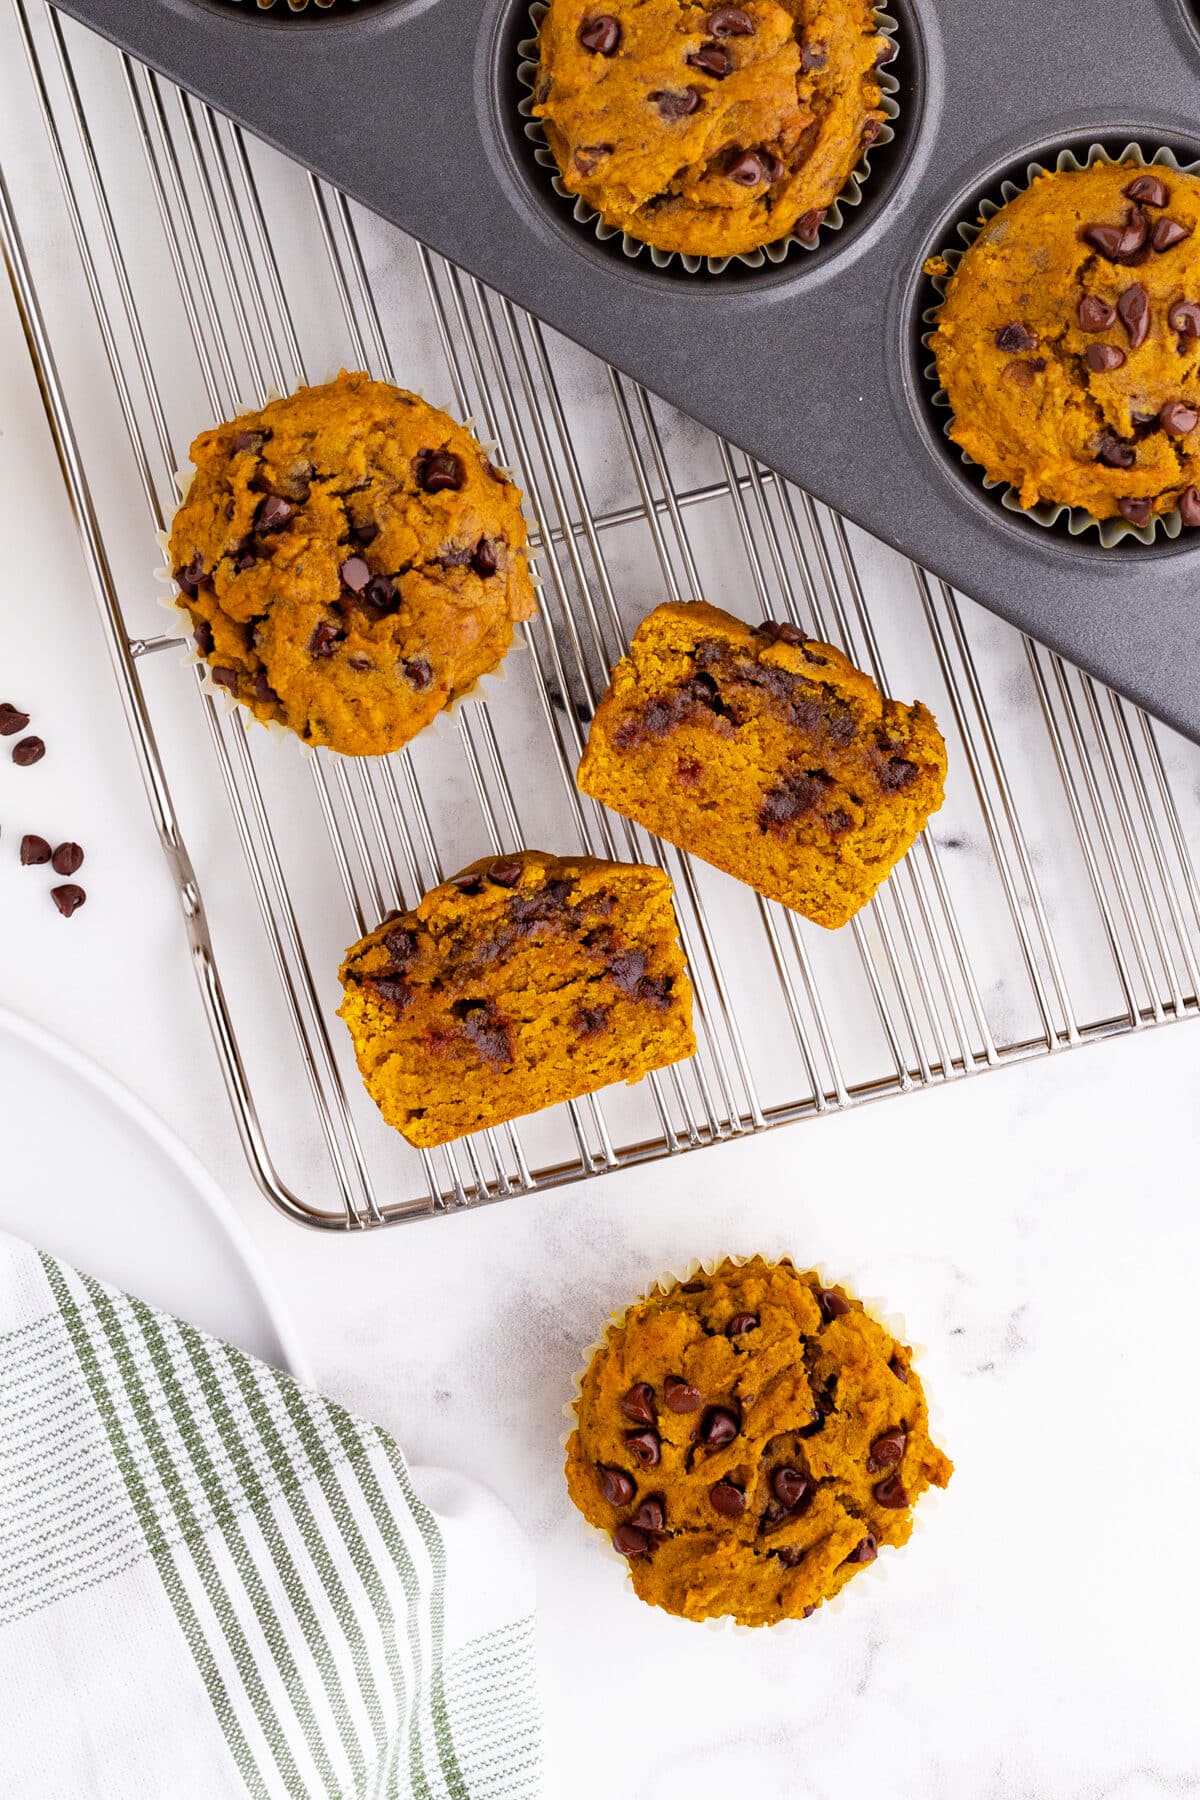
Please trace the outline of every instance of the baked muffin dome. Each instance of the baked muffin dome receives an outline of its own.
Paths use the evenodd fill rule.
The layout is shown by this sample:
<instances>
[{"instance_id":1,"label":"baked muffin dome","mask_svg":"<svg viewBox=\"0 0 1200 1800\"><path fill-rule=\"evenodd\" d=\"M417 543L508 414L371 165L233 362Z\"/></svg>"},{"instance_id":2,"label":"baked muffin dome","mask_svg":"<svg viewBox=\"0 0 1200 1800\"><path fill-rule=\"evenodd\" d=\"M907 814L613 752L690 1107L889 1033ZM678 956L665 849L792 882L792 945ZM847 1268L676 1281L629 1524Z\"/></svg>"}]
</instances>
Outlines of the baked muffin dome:
<instances>
[{"instance_id":1,"label":"baked muffin dome","mask_svg":"<svg viewBox=\"0 0 1200 1800\"><path fill-rule=\"evenodd\" d=\"M1200 521L1200 179L1168 168L1098 162L1087 169L1041 174L989 219L949 280L930 345L954 416L949 435L992 479L1010 484L1026 508L1046 501L1083 509L1098 519L1123 517L1136 527L1179 507L1186 526Z\"/></svg>"},{"instance_id":2,"label":"baked muffin dome","mask_svg":"<svg viewBox=\"0 0 1200 1800\"><path fill-rule=\"evenodd\" d=\"M532 615L536 605L525 557L526 532L517 489L492 466L471 433L417 396L361 374L342 373L329 384L304 389L198 436L190 451L197 472L170 530L171 567L211 676L262 720L284 724L308 742L355 755L378 755L399 748L505 656L516 622Z\"/></svg>"},{"instance_id":3,"label":"baked muffin dome","mask_svg":"<svg viewBox=\"0 0 1200 1800\"><path fill-rule=\"evenodd\" d=\"M902 1545L912 1533L912 1506L929 1485L946 1486L953 1466L930 1441L926 1403L909 1351L840 1287L826 1288L815 1273L756 1257L741 1265L731 1261L635 1303L608 1332L583 1377L565 1466L570 1497L588 1521L611 1534L642 1600L693 1620L729 1616L750 1627L806 1616L875 1558L879 1545Z\"/></svg>"},{"instance_id":4,"label":"baked muffin dome","mask_svg":"<svg viewBox=\"0 0 1200 1800\"><path fill-rule=\"evenodd\" d=\"M596 209L606 222L659 249L716 258L749 252L794 232L810 240L884 120L877 65L891 54L891 41L879 34L869 0L749 0L738 6L646 0L631 8L616 0L553 0L539 30L539 67L533 112L541 121L566 187Z\"/></svg>"}]
</instances>

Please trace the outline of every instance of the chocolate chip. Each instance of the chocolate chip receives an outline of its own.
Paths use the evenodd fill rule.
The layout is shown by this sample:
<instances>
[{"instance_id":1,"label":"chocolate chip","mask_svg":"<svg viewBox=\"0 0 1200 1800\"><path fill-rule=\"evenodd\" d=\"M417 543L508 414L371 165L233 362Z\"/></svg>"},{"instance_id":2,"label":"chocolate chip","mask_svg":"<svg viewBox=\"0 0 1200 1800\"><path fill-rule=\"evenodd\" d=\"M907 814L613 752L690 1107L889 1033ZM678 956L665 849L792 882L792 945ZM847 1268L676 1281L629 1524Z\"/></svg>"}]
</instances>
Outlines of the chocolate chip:
<instances>
[{"instance_id":1,"label":"chocolate chip","mask_svg":"<svg viewBox=\"0 0 1200 1800\"><path fill-rule=\"evenodd\" d=\"M45 864L51 860L51 848L47 840L37 834L25 834L21 839L19 855L21 866L36 866ZM67 870L61 872L70 873L74 871Z\"/></svg>"},{"instance_id":2,"label":"chocolate chip","mask_svg":"<svg viewBox=\"0 0 1200 1800\"><path fill-rule=\"evenodd\" d=\"M615 957L609 965L609 973L614 983L621 991L631 995L635 993L639 983L645 974L648 960L646 954L640 951L631 951Z\"/></svg>"},{"instance_id":3,"label":"chocolate chip","mask_svg":"<svg viewBox=\"0 0 1200 1800\"><path fill-rule=\"evenodd\" d=\"M1149 498L1127 497L1118 500L1118 509L1125 519L1136 526L1143 526L1148 523L1152 510L1152 502Z\"/></svg>"},{"instance_id":4,"label":"chocolate chip","mask_svg":"<svg viewBox=\"0 0 1200 1800\"><path fill-rule=\"evenodd\" d=\"M206 657L212 654L215 647L211 626L206 621L202 621L196 625L192 634L193 642L198 653Z\"/></svg>"},{"instance_id":5,"label":"chocolate chip","mask_svg":"<svg viewBox=\"0 0 1200 1800\"><path fill-rule=\"evenodd\" d=\"M1174 220L1164 218L1155 223L1151 236L1151 244L1154 251L1160 254L1164 253L1177 245L1191 235L1191 229Z\"/></svg>"},{"instance_id":6,"label":"chocolate chip","mask_svg":"<svg viewBox=\"0 0 1200 1800\"><path fill-rule=\"evenodd\" d=\"M367 587L371 579L371 570L363 557L353 556L342 561L339 571L341 582L353 593L362 593Z\"/></svg>"},{"instance_id":7,"label":"chocolate chip","mask_svg":"<svg viewBox=\"0 0 1200 1800\"><path fill-rule=\"evenodd\" d=\"M652 1536L658 1536L665 1530L666 1518L665 1501L661 1495L653 1495L646 1498L639 1506L629 1522L636 1528Z\"/></svg>"},{"instance_id":8,"label":"chocolate chip","mask_svg":"<svg viewBox=\"0 0 1200 1800\"><path fill-rule=\"evenodd\" d=\"M76 874L85 859L84 851L76 842L66 841L56 847L51 858L52 866L57 873L65 877ZM24 840L21 851L24 852Z\"/></svg>"},{"instance_id":9,"label":"chocolate chip","mask_svg":"<svg viewBox=\"0 0 1200 1800\"><path fill-rule=\"evenodd\" d=\"M870 1446L867 1468L871 1472L891 1466L901 1461L907 1441L906 1433L898 1428L885 1433Z\"/></svg>"},{"instance_id":10,"label":"chocolate chip","mask_svg":"<svg viewBox=\"0 0 1200 1800\"><path fill-rule=\"evenodd\" d=\"M51 898L62 916L69 918L86 902L86 891L74 883L67 883L51 888Z\"/></svg>"},{"instance_id":11,"label":"chocolate chip","mask_svg":"<svg viewBox=\"0 0 1200 1800\"><path fill-rule=\"evenodd\" d=\"M826 67L828 60L828 51L826 45L816 45L802 44L800 48L801 67L804 72L811 72Z\"/></svg>"},{"instance_id":12,"label":"chocolate chip","mask_svg":"<svg viewBox=\"0 0 1200 1800\"><path fill-rule=\"evenodd\" d=\"M515 859L499 859L491 864L487 872L489 879L496 885L506 888L513 888L520 879L524 866L521 862Z\"/></svg>"},{"instance_id":13,"label":"chocolate chip","mask_svg":"<svg viewBox=\"0 0 1200 1800\"><path fill-rule=\"evenodd\" d=\"M1088 369L1094 373L1111 373L1122 367L1126 361L1126 355L1120 348L1109 344L1094 344L1087 347L1085 354L1085 359Z\"/></svg>"},{"instance_id":14,"label":"chocolate chip","mask_svg":"<svg viewBox=\"0 0 1200 1800\"><path fill-rule=\"evenodd\" d=\"M253 448L258 448L263 440L262 434L254 431L241 431L235 435L232 444L233 452L240 453Z\"/></svg>"},{"instance_id":15,"label":"chocolate chip","mask_svg":"<svg viewBox=\"0 0 1200 1800\"><path fill-rule=\"evenodd\" d=\"M758 153L753 150L734 151L732 161L727 165L726 172L727 178L744 187L753 187L767 179L766 167Z\"/></svg>"},{"instance_id":16,"label":"chocolate chip","mask_svg":"<svg viewBox=\"0 0 1200 1800\"><path fill-rule=\"evenodd\" d=\"M211 676L212 682L236 693L238 689L239 681L238 671L233 667L217 665L212 667Z\"/></svg>"},{"instance_id":17,"label":"chocolate chip","mask_svg":"<svg viewBox=\"0 0 1200 1800\"><path fill-rule=\"evenodd\" d=\"M877 1485L872 1492L876 1503L886 1508L901 1509L909 1506L909 1498L899 1475L893 1474Z\"/></svg>"},{"instance_id":18,"label":"chocolate chip","mask_svg":"<svg viewBox=\"0 0 1200 1800\"><path fill-rule=\"evenodd\" d=\"M745 1509L745 1496L742 1490L729 1481L722 1480L714 1484L709 1491L709 1499L714 1510L724 1518L735 1519L741 1516Z\"/></svg>"},{"instance_id":19,"label":"chocolate chip","mask_svg":"<svg viewBox=\"0 0 1200 1800\"><path fill-rule=\"evenodd\" d=\"M821 226L826 216L828 208L813 208L801 215L795 227L796 234L803 242L811 244L816 241Z\"/></svg>"},{"instance_id":20,"label":"chocolate chip","mask_svg":"<svg viewBox=\"0 0 1200 1800\"><path fill-rule=\"evenodd\" d=\"M257 565L258 558L254 551L249 545L249 539L240 548L234 557L234 565L235 573L246 573Z\"/></svg>"},{"instance_id":21,"label":"chocolate chip","mask_svg":"<svg viewBox=\"0 0 1200 1800\"><path fill-rule=\"evenodd\" d=\"M873 1534L868 1533L860 1542L856 1548L845 1560L849 1562L866 1564L874 1561L877 1556L877 1541Z\"/></svg>"},{"instance_id":22,"label":"chocolate chip","mask_svg":"<svg viewBox=\"0 0 1200 1800\"><path fill-rule=\"evenodd\" d=\"M632 1477L621 1469L608 1465L597 1465L597 1475L600 1487L605 1499L614 1506L624 1506L632 1500L636 1492L636 1485Z\"/></svg>"},{"instance_id":23,"label":"chocolate chip","mask_svg":"<svg viewBox=\"0 0 1200 1800\"><path fill-rule=\"evenodd\" d=\"M423 451L417 460L417 477L420 487L427 493L460 490L463 484L465 473L462 463L456 455L448 450Z\"/></svg>"},{"instance_id":24,"label":"chocolate chip","mask_svg":"<svg viewBox=\"0 0 1200 1800\"><path fill-rule=\"evenodd\" d=\"M1149 297L1144 287L1136 283L1125 289L1118 299L1117 308L1118 314L1128 333L1132 349L1137 349L1146 341L1150 326L1150 306Z\"/></svg>"},{"instance_id":25,"label":"chocolate chip","mask_svg":"<svg viewBox=\"0 0 1200 1800\"><path fill-rule=\"evenodd\" d=\"M586 177L594 173L603 159L612 153L614 146L610 143L588 146L580 146L573 151L573 160L578 173Z\"/></svg>"},{"instance_id":26,"label":"chocolate chip","mask_svg":"<svg viewBox=\"0 0 1200 1800\"><path fill-rule=\"evenodd\" d=\"M1200 415L1194 407L1182 401L1169 401L1162 406L1158 417L1163 428L1170 436L1183 437L1193 431L1200 420Z\"/></svg>"},{"instance_id":27,"label":"chocolate chip","mask_svg":"<svg viewBox=\"0 0 1200 1800\"><path fill-rule=\"evenodd\" d=\"M414 998L413 991L406 981L398 976L381 976L368 978L366 985L380 1000L400 1012L404 1011Z\"/></svg>"},{"instance_id":28,"label":"chocolate chip","mask_svg":"<svg viewBox=\"0 0 1200 1800\"><path fill-rule=\"evenodd\" d=\"M1168 192L1163 182L1156 176L1147 174L1137 178L1123 190L1124 195L1133 201L1158 208L1166 207L1168 200Z\"/></svg>"},{"instance_id":29,"label":"chocolate chip","mask_svg":"<svg viewBox=\"0 0 1200 1800\"><path fill-rule=\"evenodd\" d=\"M9 703L0 703L0 736L11 736L24 729L29 723L30 715L18 709Z\"/></svg>"},{"instance_id":30,"label":"chocolate chip","mask_svg":"<svg viewBox=\"0 0 1200 1800\"><path fill-rule=\"evenodd\" d=\"M402 928L387 933L383 941L394 966L405 967L412 961L417 949L417 938L415 932ZM395 918L401 915L393 914Z\"/></svg>"},{"instance_id":31,"label":"chocolate chip","mask_svg":"<svg viewBox=\"0 0 1200 1800\"><path fill-rule=\"evenodd\" d=\"M1108 329L1115 323L1117 315L1115 308L1095 295L1087 295L1081 300L1078 310L1078 318L1081 329L1090 332L1097 332Z\"/></svg>"},{"instance_id":32,"label":"chocolate chip","mask_svg":"<svg viewBox=\"0 0 1200 1800\"><path fill-rule=\"evenodd\" d=\"M39 736L29 736L18 741L12 752L12 760L17 766L26 767L35 764L44 757L46 750L45 742Z\"/></svg>"},{"instance_id":33,"label":"chocolate chip","mask_svg":"<svg viewBox=\"0 0 1200 1800\"><path fill-rule=\"evenodd\" d=\"M449 884L465 895L472 896L476 895L481 891L482 877L477 871L465 871L449 878Z\"/></svg>"},{"instance_id":34,"label":"chocolate chip","mask_svg":"<svg viewBox=\"0 0 1200 1800\"><path fill-rule=\"evenodd\" d=\"M729 1322L726 1328L726 1334L731 1338L742 1335L758 1328L760 1321L758 1315L748 1312L743 1312L734 1316Z\"/></svg>"},{"instance_id":35,"label":"chocolate chip","mask_svg":"<svg viewBox=\"0 0 1200 1800\"><path fill-rule=\"evenodd\" d=\"M746 12L741 9L726 7L717 10L710 14L707 21L707 29L714 37L745 36L754 35L756 30L754 22Z\"/></svg>"},{"instance_id":36,"label":"chocolate chip","mask_svg":"<svg viewBox=\"0 0 1200 1800\"><path fill-rule=\"evenodd\" d=\"M174 580L182 592L190 597L195 597L206 575L206 569L201 557L197 553L187 565L174 571Z\"/></svg>"},{"instance_id":37,"label":"chocolate chip","mask_svg":"<svg viewBox=\"0 0 1200 1800\"><path fill-rule=\"evenodd\" d=\"M698 51L685 56L686 63L719 80L728 74L731 66L731 61L728 51L717 45L702 45Z\"/></svg>"},{"instance_id":38,"label":"chocolate chip","mask_svg":"<svg viewBox=\"0 0 1200 1800\"><path fill-rule=\"evenodd\" d=\"M908 786L916 779L918 772L917 766L909 760L901 757L892 757L883 766L879 773L879 784L886 793L895 793L901 791Z\"/></svg>"},{"instance_id":39,"label":"chocolate chip","mask_svg":"<svg viewBox=\"0 0 1200 1800\"><path fill-rule=\"evenodd\" d=\"M488 579L496 573L498 565L494 543L482 536L470 559L470 565L475 574L482 579Z\"/></svg>"},{"instance_id":40,"label":"chocolate chip","mask_svg":"<svg viewBox=\"0 0 1200 1800\"><path fill-rule=\"evenodd\" d=\"M896 1378L906 1385L908 1384L908 1367L894 1355L890 1360L888 1365L891 1372Z\"/></svg>"},{"instance_id":41,"label":"chocolate chip","mask_svg":"<svg viewBox=\"0 0 1200 1800\"><path fill-rule=\"evenodd\" d=\"M1180 498L1179 509L1182 524L1190 529L1200 525L1200 488L1192 486L1183 491Z\"/></svg>"},{"instance_id":42,"label":"chocolate chip","mask_svg":"<svg viewBox=\"0 0 1200 1800\"><path fill-rule=\"evenodd\" d=\"M770 1553L775 1556L782 1566L789 1569L797 1566L804 1558L806 1551L803 1547L794 1545L780 1547ZM806 1608L802 1616L808 1616L816 1608Z\"/></svg>"},{"instance_id":43,"label":"chocolate chip","mask_svg":"<svg viewBox=\"0 0 1200 1800\"><path fill-rule=\"evenodd\" d=\"M433 673L430 665L426 660L418 658L403 661L400 665L407 680L419 691L423 691L429 687L433 678Z\"/></svg>"},{"instance_id":44,"label":"chocolate chip","mask_svg":"<svg viewBox=\"0 0 1200 1800\"><path fill-rule=\"evenodd\" d=\"M359 548L368 547L377 537L379 533L379 526L372 522L366 522L351 526L349 533L349 540Z\"/></svg>"},{"instance_id":45,"label":"chocolate chip","mask_svg":"<svg viewBox=\"0 0 1200 1800\"><path fill-rule=\"evenodd\" d=\"M631 1559L646 1555L650 1548L650 1540L644 1532L629 1524L621 1524L613 1533L612 1540L614 1547L623 1555Z\"/></svg>"},{"instance_id":46,"label":"chocolate chip","mask_svg":"<svg viewBox=\"0 0 1200 1800\"><path fill-rule=\"evenodd\" d=\"M729 1409L721 1407L712 1407L705 1414L698 1433L699 1441L711 1448L722 1448L734 1441L740 1430L740 1421L738 1415Z\"/></svg>"},{"instance_id":47,"label":"chocolate chip","mask_svg":"<svg viewBox=\"0 0 1200 1800\"><path fill-rule=\"evenodd\" d=\"M1134 466L1136 458L1134 447L1117 438L1110 432L1103 432L1098 439L1096 449L1097 460L1106 466L1118 469L1127 470Z\"/></svg>"},{"instance_id":48,"label":"chocolate chip","mask_svg":"<svg viewBox=\"0 0 1200 1800\"><path fill-rule=\"evenodd\" d=\"M656 1467L660 1460L660 1441L655 1431L647 1429L642 1431L624 1434L624 1442L627 1450L643 1468Z\"/></svg>"},{"instance_id":49,"label":"chocolate chip","mask_svg":"<svg viewBox=\"0 0 1200 1800\"><path fill-rule=\"evenodd\" d=\"M656 1421L653 1387L648 1383L640 1382L634 1384L621 1398L620 1409L624 1416L638 1424L653 1425Z\"/></svg>"},{"instance_id":50,"label":"chocolate chip","mask_svg":"<svg viewBox=\"0 0 1200 1800\"><path fill-rule=\"evenodd\" d=\"M647 97L655 105L663 119L677 119L693 115L703 105L703 97L699 89L692 85L679 90L654 90Z\"/></svg>"},{"instance_id":51,"label":"chocolate chip","mask_svg":"<svg viewBox=\"0 0 1200 1800\"><path fill-rule=\"evenodd\" d=\"M384 574L376 574L370 578L363 590L363 598L372 606L383 612L389 612L395 608L399 600L398 590L390 577Z\"/></svg>"},{"instance_id":52,"label":"chocolate chip","mask_svg":"<svg viewBox=\"0 0 1200 1800\"><path fill-rule=\"evenodd\" d=\"M995 334L995 342L998 349L1010 355L1033 350L1038 347L1038 337L1027 326L1019 322L1014 322L1001 327Z\"/></svg>"},{"instance_id":53,"label":"chocolate chip","mask_svg":"<svg viewBox=\"0 0 1200 1800\"><path fill-rule=\"evenodd\" d=\"M334 625L327 621L321 621L315 629L308 643L309 654L315 658L327 658L333 655L335 649L342 636ZM214 670L214 680L218 672Z\"/></svg>"},{"instance_id":54,"label":"chocolate chip","mask_svg":"<svg viewBox=\"0 0 1200 1800\"><path fill-rule=\"evenodd\" d=\"M773 1472L770 1485L774 1496L787 1511L792 1511L797 1507L807 1491L809 1484L807 1478L798 1470L791 1466L782 1466Z\"/></svg>"},{"instance_id":55,"label":"chocolate chip","mask_svg":"<svg viewBox=\"0 0 1200 1800\"><path fill-rule=\"evenodd\" d=\"M621 43L622 33L618 20L610 15L599 15L581 23L576 36L583 47L593 53L608 57L614 54Z\"/></svg>"},{"instance_id":56,"label":"chocolate chip","mask_svg":"<svg viewBox=\"0 0 1200 1800\"><path fill-rule=\"evenodd\" d=\"M824 1317L828 1321L848 1313L851 1309L847 1300L835 1290L818 1290L817 1297Z\"/></svg>"},{"instance_id":57,"label":"chocolate chip","mask_svg":"<svg viewBox=\"0 0 1200 1800\"><path fill-rule=\"evenodd\" d=\"M1108 260L1118 262L1131 260L1145 247L1150 231L1149 219L1137 206L1131 208L1125 226L1091 226L1084 229L1083 238Z\"/></svg>"},{"instance_id":58,"label":"chocolate chip","mask_svg":"<svg viewBox=\"0 0 1200 1800\"><path fill-rule=\"evenodd\" d=\"M1200 339L1200 304L1184 300L1173 304L1168 313L1168 325L1184 339Z\"/></svg>"},{"instance_id":59,"label":"chocolate chip","mask_svg":"<svg viewBox=\"0 0 1200 1800\"><path fill-rule=\"evenodd\" d=\"M801 647L805 641L803 634L798 627L789 621L778 622L769 620L754 628L762 635L766 636L773 642L780 642L793 647Z\"/></svg>"},{"instance_id":60,"label":"chocolate chip","mask_svg":"<svg viewBox=\"0 0 1200 1800\"><path fill-rule=\"evenodd\" d=\"M268 494L259 504L254 517L254 527L259 532L272 532L280 530L286 526L293 516L293 506L289 501L275 494Z\"/></svg>"},{"instance_id":61,"label":"chocolate chip","mask_svg":"<svg viewBox=\"0 0 1200 1800\"><path fill-rule=\"evenodd\" d=\"M664 1398L667 1408L674 1413L683 1414L691 1413L699 1410L703 1403L703 1397L699 1389L686 1381L683 1377L673 1375L666 1377L664 1384Z\"/></svg>"},{"instance_id":62,"label":"chocolate chip","mask_svg":"<svg viewBox=\"0 0 1200 1800\"><path fill-rule=\"evenodd\" d=\"M606 1027L611 1009L605 1006L581 1007L576 1009L573 1020L574 1028L579 1036L589 1038L596 1036Z\"/></svg>"}]
</instances>

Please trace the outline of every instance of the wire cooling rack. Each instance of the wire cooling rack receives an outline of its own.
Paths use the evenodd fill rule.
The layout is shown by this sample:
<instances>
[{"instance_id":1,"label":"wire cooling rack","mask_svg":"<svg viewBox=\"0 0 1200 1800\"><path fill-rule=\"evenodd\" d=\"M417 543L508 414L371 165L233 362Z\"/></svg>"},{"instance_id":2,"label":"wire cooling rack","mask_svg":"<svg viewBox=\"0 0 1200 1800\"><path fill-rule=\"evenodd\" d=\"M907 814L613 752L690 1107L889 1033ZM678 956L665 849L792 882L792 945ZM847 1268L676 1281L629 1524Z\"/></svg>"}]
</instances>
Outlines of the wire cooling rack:
<instances>
[{"instance_id":1,"label":"wire cooling rack","mask_svg":"<svg viewBox=\"0 0 1200 1800\"><path fill-rule=\"evenodd\" d=\"M1200 751L483 287L37 0L15 0L0 26L0 231L154 817L178 885L204 1006L250 1165L264 1193L292 1218L327 1230L379 1226L550 1186L1196 1012L1200 985ZM354 764L245 727L204 692L164 628L153 571L191 437L208 423L347 364L421 389L496 440L526 494L542 602L508 659L503 680L390 758ZM879 897L843 932L827 934L598 807L575 790L572 772L608 671L640 617L662 598L703 596L747 617L787 618L840 645L897 697L926 699L946 732L951 769L946 806ZM347 942L471 858L524 846L655 861L672 875L697 1000L698 1057L649 1079L421 1154L384 1127L361 1088L337 1009L336 967Z\"/></svg>"}]
</instances>

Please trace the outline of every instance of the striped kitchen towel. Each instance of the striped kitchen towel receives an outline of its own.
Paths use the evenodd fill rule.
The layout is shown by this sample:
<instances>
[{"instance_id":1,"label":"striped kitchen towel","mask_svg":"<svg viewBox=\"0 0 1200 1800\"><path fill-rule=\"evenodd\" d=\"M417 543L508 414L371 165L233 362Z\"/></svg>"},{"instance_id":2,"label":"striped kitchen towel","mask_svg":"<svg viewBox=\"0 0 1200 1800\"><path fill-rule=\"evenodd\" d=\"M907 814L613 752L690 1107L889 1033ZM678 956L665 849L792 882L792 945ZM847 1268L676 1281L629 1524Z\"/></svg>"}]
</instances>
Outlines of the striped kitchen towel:
<instances>
[{"instance_id":1,"label":"striped kitchen towel","mask_svg":"<svg viewBox=\"0 0 1200 1800\"><path fill-rule=\"evenodd\" d=\"M444 1472L419 1473L420 1496L400 1450L387 1434L250 1357L13 1239L0 1236L0 1790L5 1800L298 1800L395 1796L423 1800L528 1800L543 1792L527 1550L510 1516L484 1489Z\"/></svg>"}]
</instances>

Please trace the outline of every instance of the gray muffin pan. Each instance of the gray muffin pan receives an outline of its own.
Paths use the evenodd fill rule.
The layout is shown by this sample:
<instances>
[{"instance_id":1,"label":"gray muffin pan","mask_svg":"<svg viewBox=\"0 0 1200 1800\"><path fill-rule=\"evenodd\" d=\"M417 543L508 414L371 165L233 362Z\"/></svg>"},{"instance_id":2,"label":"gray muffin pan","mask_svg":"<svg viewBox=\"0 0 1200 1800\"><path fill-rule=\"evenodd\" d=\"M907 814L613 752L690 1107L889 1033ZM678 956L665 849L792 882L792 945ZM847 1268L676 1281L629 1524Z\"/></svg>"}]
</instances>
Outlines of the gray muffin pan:
<instances>
[{"instance_id":1,"label":"gray muffin pan","mask_svg":"<svg viewBox=\"0 0 1200 1800\"><path fill-rule=\"evenodd\" d=\"M529 34L528 0L368 0L298 15L230 0L55 0L58 7L114 41L949 581L1200 741L1200 530L1148 546L1130 540L1110 549L1007 512L946 440L925 379L920 314L934 299L921 265L1001 182L1067 147L1169 146L1185 162L1200 158L1200 34L1188 0L1076 0L1066 7L1041 0L887 0L900 24L896 140L875 150L862 204L814 250L756 272L734 264L720 275L656 269L578 224L535 159L518 110L517 43ZM619 16L622 0L597 0Z\"/></svg>"}]
</instances>

